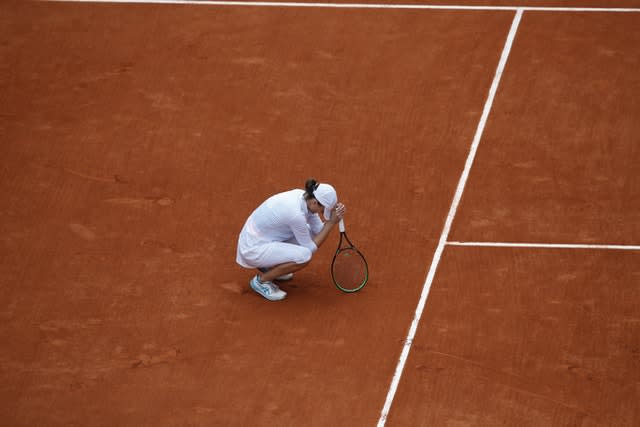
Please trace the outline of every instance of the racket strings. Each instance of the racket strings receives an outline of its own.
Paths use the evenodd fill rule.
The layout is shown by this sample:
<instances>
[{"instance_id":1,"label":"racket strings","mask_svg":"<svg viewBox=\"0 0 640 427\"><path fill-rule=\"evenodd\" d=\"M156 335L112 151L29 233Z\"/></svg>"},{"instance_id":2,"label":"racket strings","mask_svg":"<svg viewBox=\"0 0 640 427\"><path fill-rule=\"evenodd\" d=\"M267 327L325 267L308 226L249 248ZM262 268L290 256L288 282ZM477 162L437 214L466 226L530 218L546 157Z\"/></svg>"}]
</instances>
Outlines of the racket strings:
<instances>
[{"instance_id":1,"label":"racket strings","mask_svg":"<svg viewBox=\"0 0 640 427\"><path fill-rule=\"evenodd\" d=\"M335 256L332 265L332 273L335 284L340 288L344 290L354 290L360 288L366 283L368 276L368 271L366 262L361 254L356 250L352 248L340 250Z\"/></svg>"}]
</instances>

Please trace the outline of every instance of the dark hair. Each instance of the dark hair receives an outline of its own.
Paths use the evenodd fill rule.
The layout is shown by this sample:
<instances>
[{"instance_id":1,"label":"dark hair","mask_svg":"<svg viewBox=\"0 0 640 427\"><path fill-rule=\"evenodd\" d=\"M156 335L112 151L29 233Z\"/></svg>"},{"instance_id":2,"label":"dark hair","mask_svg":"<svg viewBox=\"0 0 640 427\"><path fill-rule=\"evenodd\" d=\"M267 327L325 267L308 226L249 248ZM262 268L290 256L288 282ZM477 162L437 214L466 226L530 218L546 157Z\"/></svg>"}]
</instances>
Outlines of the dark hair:
<instances>
[{"instance_id":1,"label":"dark hair","mask_svg":"<svg viewBox=\"0 0 640 427\"><path fill-rule=\"evenodd\" d=\"M306 199L315 198L314 194L313 194L316 188L317 189L319 185L319 183L313 178L309 178L305 183L305 189L306 193L305 197Z\"/></svg>"}]
</instances>

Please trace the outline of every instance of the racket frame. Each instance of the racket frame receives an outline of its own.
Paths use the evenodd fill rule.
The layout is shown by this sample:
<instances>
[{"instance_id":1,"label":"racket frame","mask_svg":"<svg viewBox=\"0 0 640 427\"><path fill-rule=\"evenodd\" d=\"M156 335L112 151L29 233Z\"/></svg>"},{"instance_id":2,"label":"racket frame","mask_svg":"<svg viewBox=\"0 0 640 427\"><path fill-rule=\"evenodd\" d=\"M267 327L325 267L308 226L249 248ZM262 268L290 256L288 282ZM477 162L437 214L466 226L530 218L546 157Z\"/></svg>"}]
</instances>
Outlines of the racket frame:
<instances>
[{"instance_id":1,"label":"racket frame","mask_svg":"<svg viewBox=\"0 0 640 427\"><path fill-rule=\"evenodd\" d=\"M362 289L367 283L369 279L369 270L367 261L364 256L350 240L346 233L346 230L342 218L339 223L340 238L338 246L332 260L331 267L331 274L332 280L337 289L346 293L353 293ZM334 276L334 264L338 255L345 250L353 250L359 255L364 263L365 269L365 277L361 284L354 288L345 288L339 285ZM347 242L348 246L343 246L343 242Z\"/></svg>"}]
</instances>

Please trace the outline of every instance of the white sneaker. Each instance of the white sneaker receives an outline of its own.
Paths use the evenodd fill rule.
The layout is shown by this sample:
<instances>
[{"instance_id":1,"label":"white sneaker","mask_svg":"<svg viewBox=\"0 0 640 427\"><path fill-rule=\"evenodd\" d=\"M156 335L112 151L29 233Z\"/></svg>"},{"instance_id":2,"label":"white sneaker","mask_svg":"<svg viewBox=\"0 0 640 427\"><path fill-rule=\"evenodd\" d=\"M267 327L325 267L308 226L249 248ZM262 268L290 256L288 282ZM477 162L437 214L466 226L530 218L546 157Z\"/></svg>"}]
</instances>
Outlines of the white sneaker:
<instances>
[{"instance_id":1,"label":"white sneaker","mask_svg":"<svg viewBox=\"0 0 640 427\"><path fill-rule=\"evenodd\" d=\"M293 273L289 273L277 277L273 280L284 281L288 281L292 279L294 274ZM265 268L259 268L259 270L263 273L265 273L269 271L269 269Z\"/></svg>"},{"instance_id":2,"label":"white sneaker","mask_svg":"<svg viewBox=\"0 0 640 427\"><path fill-rule=\"evenodd\" d=\"M281 300L285 298L287 294L283 291L276 285L272 282L267 281L265 282L261 282L256 274L249 282L250 286L254 291L270 301L276 301Z\"/></svg>"}]
</instances>

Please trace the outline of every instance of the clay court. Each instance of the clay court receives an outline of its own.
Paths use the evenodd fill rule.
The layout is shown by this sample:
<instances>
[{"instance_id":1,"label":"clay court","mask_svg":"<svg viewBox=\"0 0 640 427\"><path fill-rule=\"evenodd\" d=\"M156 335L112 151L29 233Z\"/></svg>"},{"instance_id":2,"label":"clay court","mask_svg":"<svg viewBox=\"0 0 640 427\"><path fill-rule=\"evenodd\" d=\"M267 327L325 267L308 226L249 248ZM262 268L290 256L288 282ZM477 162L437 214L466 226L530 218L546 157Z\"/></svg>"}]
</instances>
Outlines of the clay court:
<instances>
[{"instance_id":1,"label":"clay court","mask_svg":"<svg viewBox=\"0 0 640 427\"><path fill-rule=\"evenodd\" d=\"M508 0L419 3L243 4L203 2L42 2L9 0L0 4L0 418L4 426L640 426L640 0ZM283 302L268 302L247 286L253 272L235 264L237 236L251 210L272 194L302 186L309 176L334 185L348 209L345 219L350 237L367 257L371 279L359 293L345 294L334 287L328 270L338 239L337 229L295 280L280 285L289 295Z\"/></svg>"}]
</instances>

